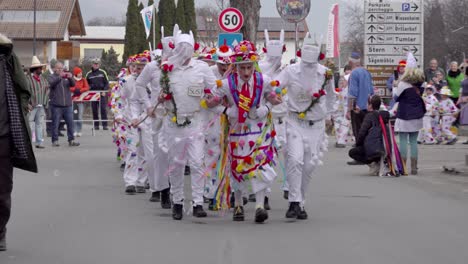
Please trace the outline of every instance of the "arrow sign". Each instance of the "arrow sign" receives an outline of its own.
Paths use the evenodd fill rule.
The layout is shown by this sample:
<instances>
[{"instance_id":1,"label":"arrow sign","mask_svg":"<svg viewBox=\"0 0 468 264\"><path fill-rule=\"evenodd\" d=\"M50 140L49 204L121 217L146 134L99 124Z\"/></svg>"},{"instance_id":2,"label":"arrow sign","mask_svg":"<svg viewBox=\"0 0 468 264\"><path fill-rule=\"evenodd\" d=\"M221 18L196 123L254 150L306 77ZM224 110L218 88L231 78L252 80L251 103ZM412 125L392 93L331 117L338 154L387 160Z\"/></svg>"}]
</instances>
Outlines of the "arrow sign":
<instances>
[{"instance_id":1,"label":"arrow sign","mask_svg":"<svg viewBox=\"0 0 468 264\"><path fill-rule=\"evenodd\" d=\"M412 7L411 7L415 13L416 9L417 11L419 7L415 2Z\"/></svg>"},{"instance_id":2,"label":"arrow sign","mask_svg":"<svg viewBox=\"0 0 468 264\"><path fill-rule=\"evenodd\" d=\"M416 46L413 46L413 49L411 49L412 53L415 54L419 51L418 50Z\"/></svg>"},{"instance_id":3,"label":"arrow sign","mask_svg":"<svg viewBox=\"0 0 468 264\"><path fill-rule=\"evenodd\" d=\"M367 39L372 43L375 43L373 42L377 39L373 36L371 36Z\"/></svg>"},{"instance_id":4,"label":"arrow sign","mask_svg":"<svg viewBox=\"0 0 468 264\"><path fill-rule=\"evenodd\" d=\"M369 17L369 18L371 21L372 22L377 18L373 15L375 14L371 14Z\"/></svg>"},{"instance_id":5,"label":"arrow sign","mask_svg":"<svg viewBox=\"0 0 468 264\"><path fill-rule=\"evenodd\" d=\"M373 31L376 30L376 27L373 25L372 25L367 29L371 31L371 33L375 32Z\"/></svg>"}]
</instances>

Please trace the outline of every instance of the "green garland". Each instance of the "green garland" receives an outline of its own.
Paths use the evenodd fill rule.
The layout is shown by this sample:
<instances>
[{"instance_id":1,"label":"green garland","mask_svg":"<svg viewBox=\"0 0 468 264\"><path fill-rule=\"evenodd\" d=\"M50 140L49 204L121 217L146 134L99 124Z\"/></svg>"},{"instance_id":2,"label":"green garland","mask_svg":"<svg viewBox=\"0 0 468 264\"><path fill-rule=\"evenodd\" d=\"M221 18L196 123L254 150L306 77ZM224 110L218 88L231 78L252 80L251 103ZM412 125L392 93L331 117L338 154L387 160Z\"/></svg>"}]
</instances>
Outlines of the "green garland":
<instances>
[{"instance_id":1,"label":"green garland","mask_svg":"<svg viewBox=\"0 0 468 264\"><path fill-rule=\"evenodd\" d=\"M310 104L304 111L297 113L299 118L302 119L304 119L306 115L306 113L312 109L320 100L321 97L325 95L326 95L325 87L328 85L333 76L333 71L331 70L327 70L325 74L325 79L323 83L319 92L313 94L313 96L312 100Z\"/></svg>"}]
</instances>

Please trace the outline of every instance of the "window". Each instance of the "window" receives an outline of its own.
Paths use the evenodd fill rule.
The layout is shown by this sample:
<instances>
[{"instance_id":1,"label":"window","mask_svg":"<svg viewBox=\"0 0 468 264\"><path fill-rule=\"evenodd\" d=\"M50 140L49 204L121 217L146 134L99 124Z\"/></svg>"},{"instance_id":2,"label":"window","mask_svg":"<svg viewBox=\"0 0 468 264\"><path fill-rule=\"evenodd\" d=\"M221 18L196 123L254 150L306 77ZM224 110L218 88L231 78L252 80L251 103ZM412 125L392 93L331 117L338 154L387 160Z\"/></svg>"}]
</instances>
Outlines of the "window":
<instances>
[{"instance_id":1,"label":"window","mask_svg":"<svg viewBox=\"0 0 468 264\"><path fill-rule=\"evenodd\" d=\"M21 23L34 23L34 11L30 10L0 10L0 22ZM61 11L47 10L36 10L36 23L58 23L60 18Z\"/></svg>"},{"instance_id":2,"label":"window","mask_svg":"<svg viewBox=\"0 0 468 264\"><path fill-rule=\"evenodd\" d=\"M88 59L101 58L103 50L104 49L86 49L85 47L84 52L84 59Z\"/></svg>"}]
</instances>

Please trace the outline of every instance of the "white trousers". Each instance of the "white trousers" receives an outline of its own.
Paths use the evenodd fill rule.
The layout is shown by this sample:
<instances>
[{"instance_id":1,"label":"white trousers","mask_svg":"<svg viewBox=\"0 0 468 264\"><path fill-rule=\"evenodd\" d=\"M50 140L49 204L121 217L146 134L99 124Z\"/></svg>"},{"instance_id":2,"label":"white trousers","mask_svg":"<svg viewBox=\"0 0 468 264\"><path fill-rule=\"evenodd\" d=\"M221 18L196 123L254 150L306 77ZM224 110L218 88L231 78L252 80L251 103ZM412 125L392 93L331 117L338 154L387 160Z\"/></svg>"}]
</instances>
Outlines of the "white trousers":
<instances>
[{"instance_id":1,"label":"white trousers","mask_svg":"<svg viewBox=\"0 0 468 264\"><path fill-rule=\"evenodd\" d=\"M204 147L205 139L200 127L200 120L197 120L197 117L191 120L192 124L186 127L178 127L168 117L164 119L162 131L164 139L167 143L167 148L163 149L168 153L168 172L174 204L182 204L185 198L184 193L184 173L186 163L190 166L191 172L192 200L194 205L203 205L203 195L205 179L203 173Z\"/></svg>"},{"instance_id":2,"label":"white trousers","mask_svg":"<svg viewBox=\"0 0 468 264\"><path fill-rule=\"evenodd\" d=\"M452 124L457 120L452 116L444 116L442 117L441 128L442 136L447 140L451 140L457 137L450 129L452 126Z\"/></svg>"},{"instance_id":3,"label":"white trousers","mask_svg":"<svg viewBox=\"0 0 468 264\"><path fill-rule=\"evenodd\" d=\"M167 173L168 169L167 152L164 152L160 146L160 139L162 131L161 127L162 123L162 117L153 120L153 133L152 137L153 141L153 159L150 165L152 169L152 174L149 175L148 180L150 187L150 191L153 192L160 191L169 188L169 177Z\"/></svg>"},{"instance_id":4,"label":"white trousers","mask_svg":"<svg viewBox=\"0 0 468 264\"><path fill-rule=\"evenodd\" d=\"M138 147L140 143L140 133L138 129L132 128L127 128L126 133L126 145L125 164L126 164L123 175L124 181L126 187L131 185L138 186L144 186L146 182L146 176L143 172L144 168L144 162L143 155L141 155L141 149Z\"/></svg>"},{"instance_id":5,"label":"white trousers","mask_svg":"<svg viewBox=\"0 0 468 264\"><path fill-rule=\"evenodd\" d=\"M281 178L282 182L282 191L288 191L289 189L286 170L284 166L286 148L287 144L286 127L286 116L273 116L274 128L277 134L276 142L277 146L278 155L277 160L277 164L276 168ZM266 192L267 195L271 193L271 189L269 187Z\"/></svg>"},{"instance_id":6,"label":"white trousers","mask_svg":"<svg viewBox=\"0 0 468 264\"><path fill-rule=\"evenodd\" d=\"M303 207L306 199L306 194L311 177L318 165L322 164L323 151L326 150L328 142L325 132L325 121L319 121L310 126L307 121L290 120L287 124L287 146L286 161L287 179L289 186L289 202L300 202Z\"/></svg>"}]
</instances>

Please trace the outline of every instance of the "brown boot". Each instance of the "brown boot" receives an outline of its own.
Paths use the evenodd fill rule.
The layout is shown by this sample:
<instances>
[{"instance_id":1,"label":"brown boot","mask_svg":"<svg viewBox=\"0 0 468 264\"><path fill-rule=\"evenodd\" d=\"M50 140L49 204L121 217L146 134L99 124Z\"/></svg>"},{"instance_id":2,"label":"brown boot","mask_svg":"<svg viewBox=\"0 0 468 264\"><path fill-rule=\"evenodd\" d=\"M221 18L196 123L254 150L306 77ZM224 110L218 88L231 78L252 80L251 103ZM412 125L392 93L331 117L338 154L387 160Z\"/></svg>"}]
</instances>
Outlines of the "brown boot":
<instances>
[{"instance_id":1,"label":"brown boot","mask_svg":"<svg viewBox=\"0 0 468 264\"><path fill-rule=\"evenodd\" d=\"M417 158L411 158L411 175L417 175L418 173L418 169L417 165L418 161Z\"/></svg>"},{"instance_id":2,"label":"brown boot","mask_svg":"<svg viewBox=\"0 0 468 264\"><path fill-rule=\"evenodd\" d=\"M403 164L403 165L405 169L405 174L401 175L404 176L408 176L408 170L407 157L403 156L401 156L401 157Z\"/></svg>"}]
</instances>

